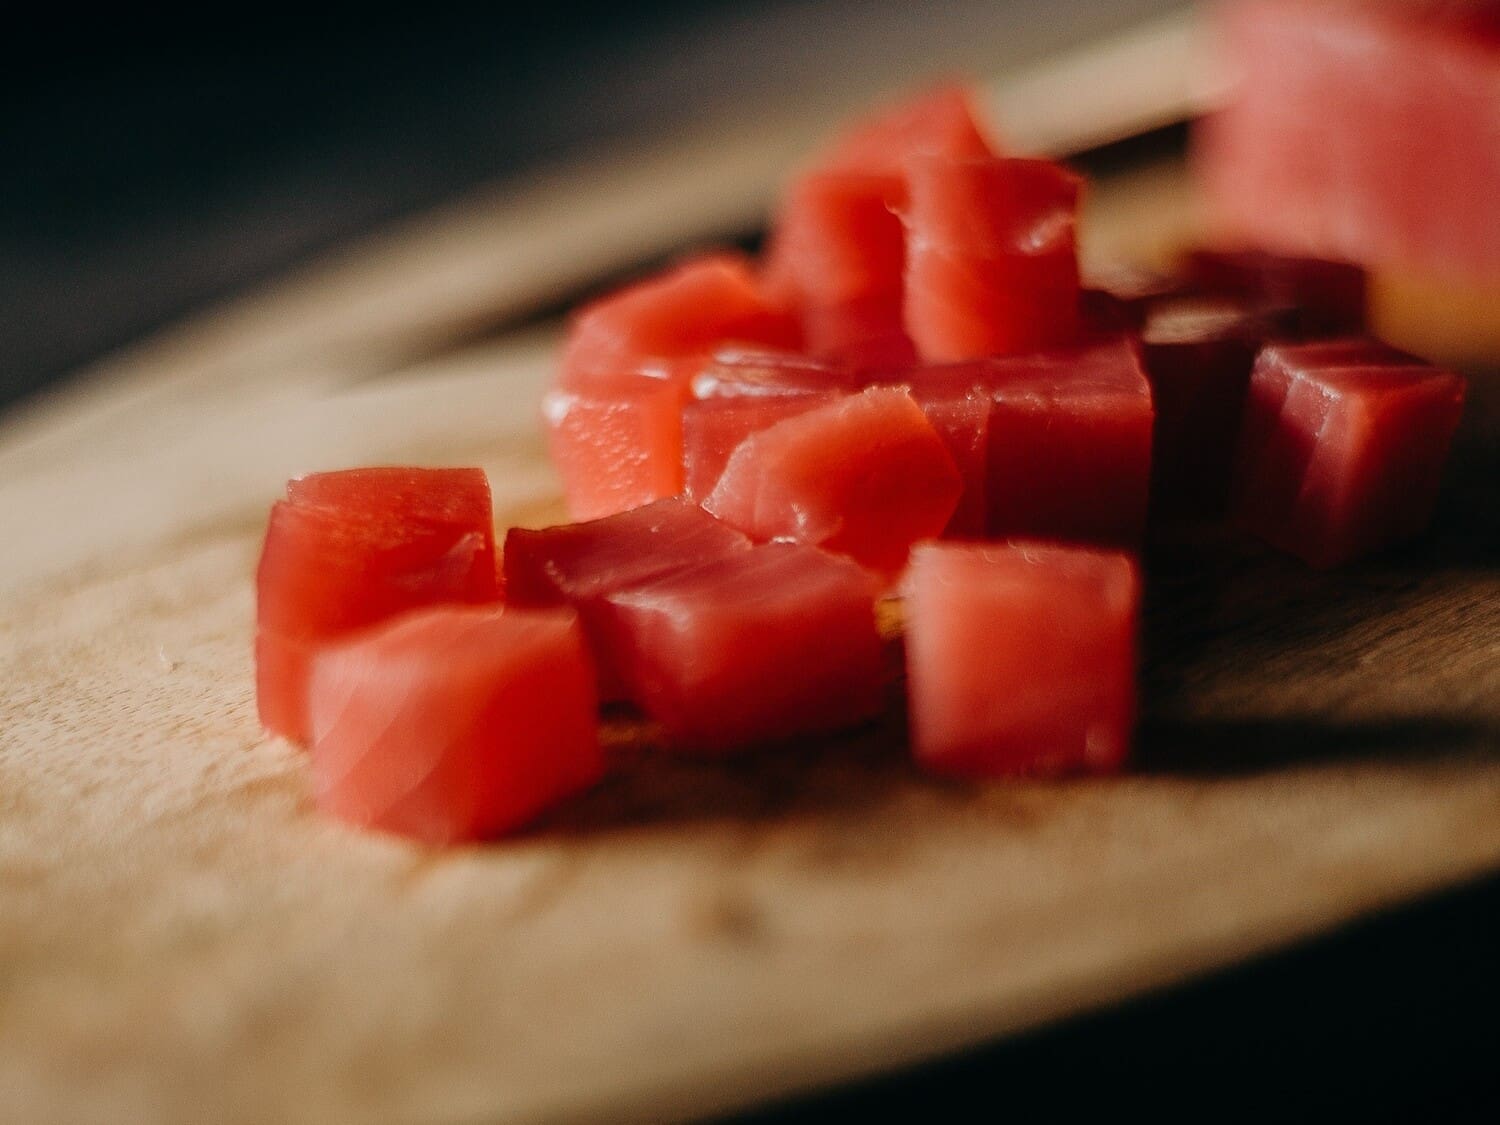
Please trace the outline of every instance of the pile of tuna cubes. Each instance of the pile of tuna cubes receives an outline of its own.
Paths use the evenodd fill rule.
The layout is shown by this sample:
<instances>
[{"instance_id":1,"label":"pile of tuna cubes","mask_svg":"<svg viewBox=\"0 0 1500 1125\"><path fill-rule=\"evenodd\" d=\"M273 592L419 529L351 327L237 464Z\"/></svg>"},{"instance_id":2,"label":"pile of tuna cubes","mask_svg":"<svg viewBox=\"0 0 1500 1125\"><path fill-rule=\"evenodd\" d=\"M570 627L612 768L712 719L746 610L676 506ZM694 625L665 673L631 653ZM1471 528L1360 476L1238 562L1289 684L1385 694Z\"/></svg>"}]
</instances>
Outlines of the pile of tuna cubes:
<instances>
[{"instance_id":1,"label":"pile of tuna cubes","mask_svg":"<svg viewBox=\"0 0 1500 1125\"><path fill-rule=\"evenodd\" d=\"M884 712L889 678L876 602L902 598L912 754L923 767L969 778L1113 771L1127 762L1134 718L1140 546L1150 522L1232 520L1317 567L1335 566L1417 533L1428 519L1464 395L1462 380L1364 336L1364 277L1356 267L1241 251L1192 253L1172 277L1131 276L1084 288L1074 240L1080 181L1054 163L998 155L977 126L965 90L945 87L855 126L788 186L763 261L727 252L694 257L578 312L543 417L574 525L508 532L498 576L488 484L478 470L361 469L294 480L273 513L259 573L258 696L267 729L310 746L319 804L346 820L441 843L513 830L602 776L597 708L614 700L640 710L670 751L719 754L861 724Z\"/></svg>"}]
</instances>

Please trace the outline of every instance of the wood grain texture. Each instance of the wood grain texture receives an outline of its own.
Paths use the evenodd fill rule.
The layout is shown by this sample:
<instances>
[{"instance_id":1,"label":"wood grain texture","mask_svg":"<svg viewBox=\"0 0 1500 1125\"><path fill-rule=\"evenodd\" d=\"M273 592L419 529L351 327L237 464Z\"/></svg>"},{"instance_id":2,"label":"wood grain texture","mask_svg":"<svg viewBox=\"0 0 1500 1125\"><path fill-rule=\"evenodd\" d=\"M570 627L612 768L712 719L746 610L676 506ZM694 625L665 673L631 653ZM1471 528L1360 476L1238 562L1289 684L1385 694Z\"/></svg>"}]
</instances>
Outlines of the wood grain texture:
<instances>
[{"instance_id":1,"label":"wood grain texture","mask_svg":"<svg viewBox=\"0 0 1500 1125\"><path fill-rule=\"evenodd\" d=\"M1322 576L1256 547L1219 539L1170 543L1151 556L1141 770L1113 781L964 786L924 779L905 761L897 684L886 720L848 736L716 764L671 760L623 719L608 729L615 775L598 791L517 841L440 854L348 831L313 814L301 755L257 731L250 680L251 573L268 502L292 472L364 462L480 463L492 474L500 522L544 523L560 512L533 418L554 342L545 331L447 352L414 366L432 323L376 301L355 316L349 294L405 285L422 240L413 236L414 259L384 251L345 263L350 289L298 284L142 349L108 379L15 423L0 451L0 525L9 530L0 599L0 1106L26 1123L660 1120L724 1109L1004 1034L1229 963L1500 866L1500 538L1489 497L1499 433L1492 384L1481 383L1439 525L1425 543L1346 573ZM1165 245L1184 216L1170 172L1096 200L1091 244L1112 250Z\"/></svg>"}]
</instances>

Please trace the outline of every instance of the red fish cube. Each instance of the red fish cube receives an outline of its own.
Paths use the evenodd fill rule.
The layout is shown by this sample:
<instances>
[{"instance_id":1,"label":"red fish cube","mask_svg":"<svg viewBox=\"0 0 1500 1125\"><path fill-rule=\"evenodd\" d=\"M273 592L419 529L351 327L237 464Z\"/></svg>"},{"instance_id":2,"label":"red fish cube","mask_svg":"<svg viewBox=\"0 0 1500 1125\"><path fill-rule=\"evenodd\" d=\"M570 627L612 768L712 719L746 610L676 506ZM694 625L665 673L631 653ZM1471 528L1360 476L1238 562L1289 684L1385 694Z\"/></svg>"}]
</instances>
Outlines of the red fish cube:
<instances>
[{"instance_id":1,"label":"red fish cube","mask_svg":"<svg viewBox=\"0 0 1500 1125\"><path fill-rule=\"evenodd\" d=\"M1126 340L1117 340L1097 345L973 363L973 379L993 395L988 438L989 457L985 499L990 535L1053 538L1123 546L1138 544L1144 530L1149 492L1153 411L1151 391L1137 348Z\"/></svg>"},{"instance_id":2,"label":"red fish cube","mask_svg":"<svg viewBox=\"0 0 1500 1125\"><path fill-rule=\"evenodd\" d=\"M1500 176L1500 7L1494 0L1377 4L1289 0L1243 1L1220 8L1217 32L1226 54L1226 71L1239 76L1219 111L1208 116L1197 133L1198 166L1211 217L1225 234L1284 252L1336 258L1488 284L1500 277L1500 227L1493 208Z\"/></svg>"},{"instance_id":3,"label":"red fish cube","mask_svg":"<svg viewBox=\"0 0 1500 1125\"><path fill-rule=\"evenodd\" d=\"M749 547L748 539L695 504L673 497L597 520L538 529L511 528L505 537L504 566L510 604L532 607L572 605L732 551Z\"/></svg>"},{"instance_id":4,"label":"red fish cube","mask_svg":"<svg viewBox=\"0 0 1500 1125\"><path fill-rule=\"evenodd\" d=\"M289 483L287 500L273 506L257 571L256 679L258 712L265 729L299 743L306 741L306 690L310 661L319 649L336 638L412 608L441 603L487 603L499 598L489 486L481 470L381 468L311 475Z\"/></svg>"},{"instance_id":5,"label":"red fish cube","mask_svg":"<svg viewBox=\"0 0 1500 1125\"><path fill-rule=\"evenodd\" d=\"M952 361L1052 347L1072 341L1080 331L1080 288L1075 236L1079 180L1056 163L1031 159L956 159L925 155L915 157L907 164L909 196L902 213L907 235L905 326L921 357L930 362Z\"/></svg>"},{"instance_id":6,"label":"red fish cube","mask_svg":"<svg viewBox=\"0 0 1500 1125\"><path fill-rule=\"evenodd\" d=\"M1243 524L1271 544L1319 568L1338 566L1420 533L1431 517L1450 444L1463 408L1466 386L1460 376L1419 362L1372 341L1346 340L1304 345L1274 345L1262 350L1254 369L1238 453L1235 483L1236 508Z\"/></svg>"},{"instance_id":7,"label":"red fish cube","mask_svg":"<svg viewBox=\"0 0 1500 1125\"><path fill-rule=\"evenodd\" d=\"M326 509L350 518L384 519L456 526L481 531L492 526L492 498L487 476L480 468L418 468L399 466L378 466L308 474L286 482L286 499L295 506Z\"/></svg>"},{"instance_id":8,"label":"red fish cube","mask_svg":"<svg viewBox=\"0 0 1500 1125\"><path fill-rule=\"evenodd\" d=\"M611 700L623 697L618 661L597 625L596 609L603 596L749 547L749 539L692 503L673 497L597 520L536 530L512 528L505 538L504 562L508 601L515 606L538 607L569 605L579 613L595 659L601 697Z\"/></svg>"},{"instance_id":9,"label":"red fish cube","mask_svg":"<svg viewBox=\"0 0 1500 1125\"><path fill-rule=\"evenodd\" d=\"M568 511L575 520L595 519L679 494L683 487L681 414L688 395L681 379L639 374L593 379L583 389L553 389L543 399L543 415L552 459L561 477Z\"/></svg>"},{"instance_id":10,"label":"red fish cube","mask_svg":"<svg viewBox=\"0 0 1500 1125\"><path fill-rule=\"evenodd\" d=\"M910 362L916 354L902 326L904 238L901 222L890 208L891 185L886 178L858 173L829 173L806 176L794 184L779 208L766 266L772 286L780 286L798 311L808 351L819 357L848 362Z\"/></svg>"},{"instance_id":11,"label":"red fish cube","mask_svg":"<svg viewBox=\"0 0 1500 1125\"><path fill-rule=\"evenodd\" d=\"M687 497L701 502L711 494L732 454L746 438L776 423L836 400L839 396L831 391L819 394L765 395L714 398L688 404L683 413L684 492Z\"/></svg>"},{"instance_id":12,"label":"red fish cube","mask_svg":"<svg viewBox=\"0 0 1500 1125\"><path fill-rule=\"evenodd\" d=\"M1137 627L1140 586L1136 565L1126 554L1038 543L925 544L915 548L906 581L907 657L912 745L917 762L937 772L974 777L1100 773L1118 770L1127 760L1136 706Z\"/></svg>"},{"instance_id":13,"label":"red fish cube","mask_svg":"<svg viewBox=\"0 0 1500 1125\"><path fill-rule=\"evenodd\" d=\"M994 153L976 122L968 89L955 85L936 88L856 123L791 184L778 208L767 256L767 284L798 312L808 347L815 355L867 365L908 364L916 352L903 324L905 237L902 223L895 213L907 199L905 160L922 153L941 154L954 158L987 158Z\"/></svg>"},{"instance_id":14,"label":"red fish cube","mask_svg":"<svg viewBox=\"0 0 1500 1125\"><path fill-rule=\"evenodd\" d=\"M876 373L862 366L815 359L802 355L759 350L721 349L710 360L699 367L690 382L694 396L699 399L860 391L876 378Z\"/></svg>"},{"instance_id":15,"label":"red fish cube","mask_svg":"<svg viewBox=\"0 0 1500 1125\"><path fill-rule=\"evenodd\" d=\"M980 388L965 384L954 385L950 380L931 377L931 372L915 371L907 388L948 448L962 479L962 489L958 503L943 533L948 536L979 537L985 533L988 517L986 498L987 488L990 418L992 410L991 396Z\"/></svg>"},{"instance_id":16,"label":"red fish cube","mask_svg":"<svg viewBox=\"0 0 1500 1125\"><path fill-rule=\"evenodd\" d=\"M765 544L606 595L604 623L634 702L660 723L671 746L702 752L727 752L764 742L835 729L868 719L880 710L883 690L882 652L874 611L875 586L871 576L849 560L796 544Z\"/></svg>"},{"instance_id":17,"label":"red fish cube","mask_svg":"<svg viewBox=\"0 0 1500 1125\"><path fill-rule=\"evenodd\" d=\"M962 491L962 478L945 444L909 393L899 388L870 388L780 422L747 438L735 451L704 507L757 540L782 539L821 546L850 556L875 571L894 577L904 565L911 542L940 533L952 517Z\"/></svg>"},{"instance_id":18,"label":"red fish cube","mask_svg":"<svg viewBox=\"0 0 1500 1125\"><path fill-rule=\"evenodd\" d=\"M736 254L718 253L690 259L661 274L628 286L585 307L574 317L563 354L560 383L575 388L598 376L610 377L630 373L655 360L689 357L705 353L721 343L736 342L796 347L800 336L791 316L768 297L747 258Z\"/></svg>"},{"instance_id":19,"label":"red fish cube","mask_svg":"<svg viewBox=\"0 0 1500 1125\"><path fill-rule=\"evenodd\" d=\"M363 632L320 654L313 669L309 697L312 772L317 806L339 819L437 845L483 839L522 827L564 798L595 783L602 775L593 674L575 616L568 610L535 611L443 607L416 612Z\"/></svg>"}]
</instances>

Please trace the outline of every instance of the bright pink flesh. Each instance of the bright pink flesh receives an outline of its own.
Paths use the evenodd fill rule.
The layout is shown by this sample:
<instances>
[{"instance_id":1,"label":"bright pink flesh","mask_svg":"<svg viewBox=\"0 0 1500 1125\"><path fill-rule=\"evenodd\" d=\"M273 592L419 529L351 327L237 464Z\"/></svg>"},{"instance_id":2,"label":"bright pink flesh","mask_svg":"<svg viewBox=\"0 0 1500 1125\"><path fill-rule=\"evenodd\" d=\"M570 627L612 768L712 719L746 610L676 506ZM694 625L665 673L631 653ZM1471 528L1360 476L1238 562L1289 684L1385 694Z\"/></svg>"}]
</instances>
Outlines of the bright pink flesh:
<instances>
[{"instance_id":1,"label":"bright pink flesh","mask_svg":"<svg viewBox=\"0 0 1500 1125\"><path fill-rule=\"evenodd\" d=\"M504 562L508 597L512 605L544 607L576 603L661 576L666 572L712 559L728 551L745 549L749 544L746 537L692 503L673 497L597 520L538 529L511 528L505 537Z\"/></svg>"},{"instance_id":2,"label":"bright pink flesh","mask_svg":"<svg viewBox=\"0 0 1500 1125\"><path fill-rule=\"evenodd\" d=\"M1275 345L1263 350L1254 368L1236 465L1235 500L1242 523L1265 540L1319 568L1337 566L1418 534L1430 520L1451 440L1462 411L1466 387L1462 378L1372 343L1343 341L1331 344Z\"/></svg>"},{"instance_id":3,"label":"bright pink flesh","mask_svg":"<svg viewBox=\"0 0 1500 1125\"><path fill-rule=\"evenodd\" d=\"M561 477L569 514L576 520L595 519L680 493L683 485L681 415L687 392L681 380L638 375L593 379L584 389L554 389L543 398L543 413L552 459Z\"/></svg>"},{"instance_id":4,"label":"bright pink flesh","mask_svg":"<svg viewBox=\"0 0 1500 1125\"><path fill-rule=\"evenodd\" d=\"M871 717L881 708L883 685L882 653L874 613L875 586L871 576L853 563L807 546L767 543L606 596L606 630L613 640L633 701L661 724L668 742L677 748L722 753L764 742L843 727Z\"/></svg>"},{"instance_id":5,"label":"bright pink flesh","mask_svg":"<svg viewBox=\"0 0 1500 1125\"><path fill-rule=\"evenodd\" d=\"M953 158L987 158L994 153L976 123L968 89L952 84L933 89L856 123L789 186L777 210L767 257L767 285L798 311L809 350L817 356L866 365L908 365L916 353L903 325L904 231L895 210L903 206L907 195L905 160L920 154L938 154Z\"/></svg>"},{"instance_id":6,"label":"bright pink flesh","mask_svg":"<svg viewBox=\"0 0 1500 1125\"><path fill-rule=\"evenodd\" d=\"M1185 280L1200 292L1238 299L1255 308L1289 334L1299 336L1323 336L1361 332L1366 325L1367 279L1363 268L1343 262L1278 255L1258 250L1235 251L1198 249L1187 255Z\"/></svg>"},{"instance_id":7,"label":"bright pink flesh","mask_svg":"<svg viewBox=\"0 0 1500 1125\"><path fill-rule=\"evenodd\" d=\"M892 186L888 177L856 173L812 174L794 183L780 205L768 257L768 274L790 297L800 316L806 345L813 355L841 362L870 363L912 362L916 353L902 326L904 238L901 222L891 209Z\"/></svg>"},{"instance_id":8,"label":"bright pink flesh","mask_svg":"<svg viewBox=\"0 0 1500 1125\"><path fill-rule=\"evenodd\" d=\"M906 227L907 249L904 324L923 359L932 362L961 360L1055 346L1071 341L1078 335L1080 290L1075 240L1079 180L1052 162L1018 159L966 159L920 156L907 163L909 196L902 216Z\"/></svg>"},{"instance_id":9,"label":"bright pink flesh","mask_svg":"<svg viewBox=\"0 0 1500 1125\"><path fill-rule=\"evenodd\" d=\"M940 534L951 518L962 491L962 478L943 440L905 389L874 387L778 423L749 437L736 449L704 507L757 540L782 539L816 545L848 555L864 565L890 577L901 570L912 541Z\"/></svg>"},{"instance_id":10,"label":"bright pink flesh","mask_svg":"<svg viewBox=\"0 0 1500 1125\"><path fill-rule=\"evenodd\" d=\"M342 820L437 845L488 838L521 827L564 798L595 783L602 775L593 674L577 622L571 611L486 610L445 607L413 613L357 635L319 655L313 669L309 694L312 772L317 806Z\"/></svg>"},{"instance_id":11,"label":"bright pink flesh","mask_svg":"<svg viewBox=\"0 0 1500 1125\"><path fill-rule=\"evenodd\" d=\"M697 369L691 383L693 394L700 399L860 391L868 385L874 374L864 367L818 360L806 356L759 351L726 349L719 352Z\"/></svg>"},{"instance_id":12,"label":"bright pink flesh","mask_svg":"<svg viewBox=\"0 0 1500 1125\"><path fill-rule=\"evenodd\" d=\"M1126 554L1024 542L974 544L923 544L914 549L906 583L906 643L912 744L918 762L934 771L976 777L1110 772L1121 768L1128 755L1135 710L1139 581L1135 565Z\"/></svg>"},{"instance_id":13,"label":"bright pink flesh","mask_svg":"<svg viewBox=\"0 0 1500 1125\"><path fill-rule=\"evenodd\" d=\"M1137 348L1125 339L1090 346L984 361L956 367L947 379L964 370L994 397L988 434L989 466L985 498L991 536L1022 536L1076 540L1114 546L1134 546L1142 536L1148 503L1153 415L1151 391Z\"/></svg>"},{"instance_id":14,"label":"bright pink flesh","mask_svg":"<svg viewBox=\"0 0 1500 1125\"><path fill-rule=\"evenodd\" d=\"M492 521L492 498L488 480L482 468L419 468L396 466L380 466L309 474L287 481L286 499L296 506L323 508L353 518L369 519L374 518L442 524L481 530Z\"/></svg>"},{"instance_id":15,"label":"bright pink flesh","mask_svg":"<svg viewBox=\"0 0 1500 1125\"><path fill-rule=\"evenodd\" d=\"M1183 297L1158 301L1148 309L1141 331L1142 348L1155 411L1152 457L1152 512L1156 517L1180 518L1212 517L1223 512L1252 364L1269 330L1267 319L1239 300Z\"/></svg>"},{"instance_id":16,"label":"bright pink flesh","mask_svg":"<svg viewBox=\"0 0 1500 1125\"><path fill-rule=\"evenodd\" d=\"M577 389L599 376L610 377L631 373L656 360L692 357L723 343L755 343L794 348L799 342L797 327L789 315L766 295L748 259L736 254L714 253L689 260L663 273L624 288L582 309L574 318L563 354L559 383Z\"/></svg>"},{"instance_id":17,"label":"bright pink flesh","mask_svg":"<svg viewBox=\"0 0 1500 1125\"><path fill-rule=\"evenodd\" d=\"M979 537L984 535L987 524L988 435L992 407L991 396L981 389L940 379L923 379L924 372L918 368L907 387L931 424L945 443L964 482L960 499L944 532L946 536Z\"/></svg>"},{"instance_id":18,"label":"bright pink flesh","mask_svg":"<svg viewBox=\"0 0 1500 1125\"><path fill-rule=\"evenodd\" d=\"M595 609L603 596L749 547L748 538L694 504L675 497L596 520L535 530L511 528L505 538L504 561L508 601L515 606L538 607L569 605L579 612L598 668L600 696L608 701L623 697L618 662L597 625Z\"/></svg>"},{"instance_id":19,"label":"bright pink flesh","mask_svg":"<svg viewBox=\"0 0 1500 1125\"><path fill-rule=\"evenodd\" d=\"M1242 0L1222 10L1218 29L1229 66L1240 79L1221 110L1208 118L1197 133L1197 161L1211 213L1225 234L1284 252L1403 267L1483 282L1500 278L1500 227L1493 208L1500 182L1500 70L1500 2L1482 0L1466 4L1362 4L1300 0Z\"/></svg>"},{"instance_id":20,"label":"bright pink flesh","mask_svg":"<svg viewBox=\"0 0 1500 1125\"><path fill-rule=\"evenodd\" d=\"M712 398L688 404L682 415L683 438L684 492L687 498L701 502L711 494L732 454L746 438L779 422L840 398L835 391L814 394L762 395Z\"/></svg>"},{"instance_id":21,"label":"bright pink flesh","mask_svg":"<svg viewBox=\"0 0 1500 1125\"><path fill-rule=\"evenodd\" d=\"M320 647L341 636L407 610L440 603L486 603L499 599L489 487L480 470L371 469L306 476L288 484L290 499L273 505L257 573L256 677L258 710L265 729L299 743L306 741L306 686L310 661Z\"/></svg>"}]
</instances>

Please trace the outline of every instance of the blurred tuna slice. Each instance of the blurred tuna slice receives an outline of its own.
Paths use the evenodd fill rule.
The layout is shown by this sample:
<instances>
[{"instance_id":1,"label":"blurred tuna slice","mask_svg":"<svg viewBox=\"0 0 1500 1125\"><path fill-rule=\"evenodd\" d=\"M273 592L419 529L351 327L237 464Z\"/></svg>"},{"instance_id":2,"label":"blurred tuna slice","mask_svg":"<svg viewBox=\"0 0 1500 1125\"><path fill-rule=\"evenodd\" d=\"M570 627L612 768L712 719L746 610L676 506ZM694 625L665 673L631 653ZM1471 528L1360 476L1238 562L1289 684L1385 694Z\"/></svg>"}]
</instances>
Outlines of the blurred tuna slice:
<instances>
[{"instance_id":1,"label":"blurred tuna slice","mask_svg":"<svg viewBox=\"0 0 1500 1125\"><path fill-rule=\"evenodd\" d=\"M1500 1L1382 3L1295 0L1242 0L1221 10L1218 23L1223 52L1236 80L1224 108L1204 121L1197 134L1197 162L1212 219L1223 232L1282 252L1344 259L1485 285L1500 284L1500 225L1493 214L1500 182Z\"/></svg>"}]
</instances>

